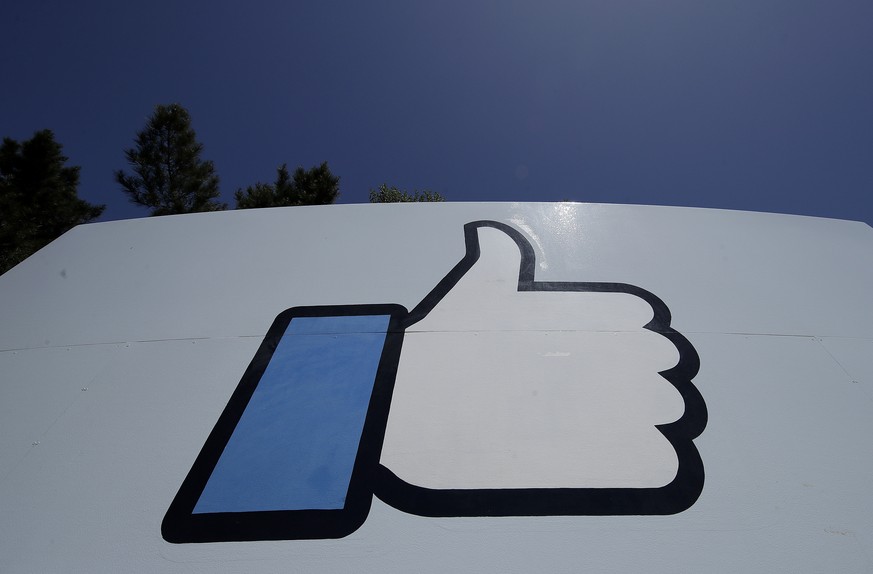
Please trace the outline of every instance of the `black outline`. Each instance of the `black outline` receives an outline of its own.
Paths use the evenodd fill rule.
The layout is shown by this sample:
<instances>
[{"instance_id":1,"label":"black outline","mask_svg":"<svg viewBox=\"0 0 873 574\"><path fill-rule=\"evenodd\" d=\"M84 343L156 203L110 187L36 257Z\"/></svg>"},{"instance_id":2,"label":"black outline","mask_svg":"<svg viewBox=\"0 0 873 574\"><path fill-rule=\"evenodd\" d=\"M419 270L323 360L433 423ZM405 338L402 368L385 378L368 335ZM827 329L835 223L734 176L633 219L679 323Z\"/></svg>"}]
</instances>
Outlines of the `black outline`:
<instances>
[{"instance_id":1,"label":"black outline","mask_svg":"<svg viewBox=\"0 0 873 574\"><path fill-rule=\"evenodd\" d=\"M213 429L164 517L161 528L163 539L174 543L234 541L341 538L356 530L366 519L372 501L372 474L378 464L403 337L400 321L408 312L401 305L342 305L291 308L278 315ZM340 510L300 510L211 513L194 514L193 510L230 437L239 421L279 342L291 321L296 317L355 316L362 315L391 315L354 466L344 508Z\"/></svg>"},{"instance_id":2,"label":"black outline","mask_svg":"<svg viewBox=\"0 0 873 574\"><path fill-rule=\"evenodd\" d=\"M337 538L350 534L365 521L374 494L386 503L402 511L423 516L662 515L678 513L690 507L699 498L705 481L702 461L693 441L705 428L708 416L705 402L692 381L699 369L699 356L691 343L671 326L671 313L663 301L645 289L625 283L587 282L543 282L534 280L535 252L525 236L511 226L493 221L476 221L464 225L466 254L411 312L399 305L349 305L297 307L284 311L275 320L169 508L162 524L162 536L171 543L196 542ZM659 373L681 393L686 408L680 420L656 427L674 447L679 463L676 477L667 486L652 488L430 489L409 484L379 462L405 330L424 318L474 265L481 255L477 229L484 227L499 229L513 239L521 251L518 291L558 291L627 293L645 300L653 309L654 317L644 328L662 335L675 345L681 357L675 367ZM391 317L344 509L192 514L194 506L288 325L294 317L315 316L378 315Z\"/></svg>"}]
</instances>

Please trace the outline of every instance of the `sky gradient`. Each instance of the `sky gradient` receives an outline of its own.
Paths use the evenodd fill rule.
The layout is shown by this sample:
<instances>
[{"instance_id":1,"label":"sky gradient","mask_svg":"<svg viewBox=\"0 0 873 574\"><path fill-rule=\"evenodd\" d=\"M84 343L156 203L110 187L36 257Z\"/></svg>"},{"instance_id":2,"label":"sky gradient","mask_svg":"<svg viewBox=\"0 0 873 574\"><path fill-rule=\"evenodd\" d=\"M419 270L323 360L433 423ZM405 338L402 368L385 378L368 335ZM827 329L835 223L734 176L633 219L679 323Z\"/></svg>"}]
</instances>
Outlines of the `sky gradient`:
<instances>
[{"instance_id":1,"label":"sky gradient","mask_svg":"<svg viewBox=\"0 0 873 574\"><path fill-rule=\"evenodd\" d=\"M180 103L189 110L206 158L215 162L224 200L233 206L233 191L259 181L272 182L279 164L310 167L325 161L340 178L341 203L367 202L368 190L384 182L406 189L431 189L454 201L578 201L696 206L814 215L873 222L873 1L716 1L366 2L165 2L15 1L5 4L0 24L3 79L0 91L0 136L26 140L38 129L53 129L72 165L81 165L80 198L108 205L102 220L147 216L149 210L130 204L112 177L115 169L127 169L124 153L157 104Z\"/></svg>"}]
</instances>

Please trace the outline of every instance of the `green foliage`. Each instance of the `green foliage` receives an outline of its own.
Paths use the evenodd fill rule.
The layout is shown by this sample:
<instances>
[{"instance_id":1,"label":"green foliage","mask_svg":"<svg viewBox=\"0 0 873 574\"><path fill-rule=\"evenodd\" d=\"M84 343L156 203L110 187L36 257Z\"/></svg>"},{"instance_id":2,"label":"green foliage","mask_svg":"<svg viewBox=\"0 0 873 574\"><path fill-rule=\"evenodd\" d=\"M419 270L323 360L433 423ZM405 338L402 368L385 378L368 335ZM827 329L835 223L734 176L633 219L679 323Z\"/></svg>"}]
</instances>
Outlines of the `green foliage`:
<instances>
[{"instance_id":1,"label":"green foliage","mask_svg":"<svg viewBox=\"0 0 873 574\"><path fill-rule=\"evenodd\" d=\"M331 204L335 202L339 195L339 177L332 175L326 161L320 165L306 170L301 167L295 169L293 177L289 174L286 163L277 169L277 178L274 184L257 183L235 192L235 197L238 209L290 206Z\"/></svg>"},{"instance_id":2,"label":"green foliage","mask_svg":"<svg viewBox=\"0 0 873 574\"><path fill-rule=\"evenodd\" d=\"M219 180L212 162L199 158L204 146L197 141L189 113L180 104L158 105L143 130L136 134L135 147L125 150L125 156L133 171L132 176L119 169L114 177L132 202L150 208L152 216L222 210L228 206L215 200L220 197Z\"/></svg>"},{"instance_id":3,"label":"green foliage","mask_svg":"<svg viewBox=\"0 0 873 574\"><path fill-rule=\"evenodd\" d=\"M93 205L77 197L80 167L63 165L69 159L62 154L62 146L55 141L53 131L43 130L35 133L31 139L20 143L9 138L4 138L0 150L0 273L5 272L76 225L88 222L100 216L105 209L105 205Z\"/></svg>"},{"instance_id":4,"label":"green foliage","mask_svg":"<svg viewBox=\"0 0 873 574\"><path fill-rule=\"evenodd\" d=\"M393 186L390 187L383 183L377 190L370 189L369 198L370 203L385 203L408 202L441 202L445 201L444 197L439 193L426 190L420 192L416 191L410 194Z\"/></svg>"}]
</instances>

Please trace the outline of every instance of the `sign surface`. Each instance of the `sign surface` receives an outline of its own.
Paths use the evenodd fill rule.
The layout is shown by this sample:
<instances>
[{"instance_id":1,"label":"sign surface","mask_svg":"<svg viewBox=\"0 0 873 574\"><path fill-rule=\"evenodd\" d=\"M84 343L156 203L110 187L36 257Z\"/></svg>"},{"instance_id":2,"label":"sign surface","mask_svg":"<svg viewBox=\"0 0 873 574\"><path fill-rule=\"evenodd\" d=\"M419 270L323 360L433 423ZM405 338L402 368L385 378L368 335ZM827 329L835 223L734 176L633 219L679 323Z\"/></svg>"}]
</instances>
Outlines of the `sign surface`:
<instances>
[{"instance_id":1,"label":"sign surface","mask_svg":"<svg viewBox=\"0 0 873 574\"><path fill-rule=\"evenodd\" d=\"M0 278L0 571L179 572L322 572L569 571L869 571L873 566L873 454L868 437L873 433L873 229L861 223L778 215L680 208L573 204L444 204L289 207L80 225Z\"/></svg>"}]
</instances>

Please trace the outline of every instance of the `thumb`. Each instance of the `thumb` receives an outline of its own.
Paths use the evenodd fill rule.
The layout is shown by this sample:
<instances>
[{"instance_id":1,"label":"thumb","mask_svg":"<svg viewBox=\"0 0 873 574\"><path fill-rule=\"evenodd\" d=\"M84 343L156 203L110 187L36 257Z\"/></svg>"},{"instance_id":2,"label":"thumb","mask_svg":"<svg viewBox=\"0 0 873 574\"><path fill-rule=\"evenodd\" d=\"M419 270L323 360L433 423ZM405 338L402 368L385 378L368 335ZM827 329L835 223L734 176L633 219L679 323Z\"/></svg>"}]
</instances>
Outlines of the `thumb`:
<instances>
[{"instance_id":1,"label":"thumb","mask_svg":"<svg viewBox=\"0 0 873 574\"><path fill-rule=\"evenodd\" d=\"M532 246L522 234L508 225L494 221L474 221L464 226L466 253L459 262L409 314L404 326L409 327L428 316L430 325L437 316L429 316L436 308L436 315L451 314L454 318L481 314L488 302L495 303L508 294L516 293L520 287L533 281L535 256ZM464 297L462 292L475 288L476 298Z\"/></svg>"}]
</instances>

